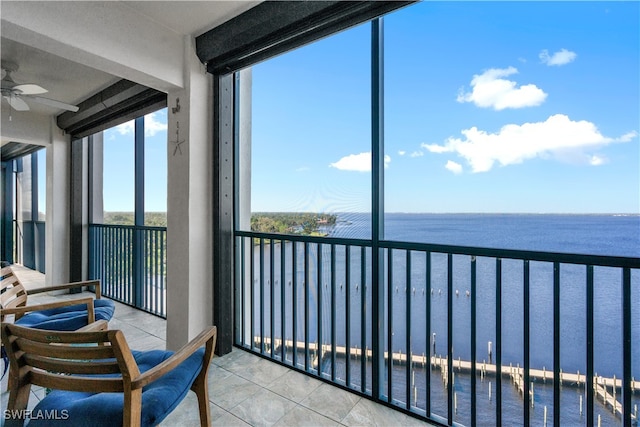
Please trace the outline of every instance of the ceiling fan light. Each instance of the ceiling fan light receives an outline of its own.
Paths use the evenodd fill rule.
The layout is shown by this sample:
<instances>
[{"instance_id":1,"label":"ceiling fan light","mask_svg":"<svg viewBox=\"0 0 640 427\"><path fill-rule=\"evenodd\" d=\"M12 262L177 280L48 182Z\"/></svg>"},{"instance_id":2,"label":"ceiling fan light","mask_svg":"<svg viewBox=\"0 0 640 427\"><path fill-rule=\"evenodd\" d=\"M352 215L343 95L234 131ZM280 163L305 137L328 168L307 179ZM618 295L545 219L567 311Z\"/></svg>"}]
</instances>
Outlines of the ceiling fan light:
<instances>
[{"instance_id":1,"label":"ceiling fan light","mask_svg":"<svg viewBox=\"0 0 640 427\"><path fill-rule=\"evenodd\" d=\"M20 84L13 87L12 90L17 91L15 90L20 91L20 94L27 95L34 95L46 93L49 91L36 84Z\"/></svg>"}]
</instances>

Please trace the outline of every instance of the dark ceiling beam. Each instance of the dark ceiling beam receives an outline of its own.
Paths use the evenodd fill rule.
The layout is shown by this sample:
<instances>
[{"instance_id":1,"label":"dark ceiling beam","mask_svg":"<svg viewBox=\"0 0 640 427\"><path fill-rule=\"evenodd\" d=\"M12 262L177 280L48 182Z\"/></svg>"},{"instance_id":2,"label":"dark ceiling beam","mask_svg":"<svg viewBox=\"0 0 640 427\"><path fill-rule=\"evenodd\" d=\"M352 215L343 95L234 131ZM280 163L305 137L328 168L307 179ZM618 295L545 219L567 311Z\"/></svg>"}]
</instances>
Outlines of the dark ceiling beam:
<instances>
[{"instance_id":1,"label":"dark ceiling beam","mask_svg":"<svg viewBox=\"0 0 640 427\"><path fill-rule=\"evenodd\" d=\"M414 2L414 1L266 1L196 38L196 51L200 60L206 64L209 72L217 74L230 73L350 27L370 20Z\"/></svg>"},{"instance_id":2,"label":"dark ceiling beam","mask_svg":"<svg viewBox=\"0 0 640 427\"><path fill-rule=\"evenodd\" d=\"M167 106L167 98L165 93L127 80L121 80L79 104L79 111L75 113L71 112L65 112L57 117L57 125L63 130L74 138L81 138L123 123Z\"/></svg>"},{"instance_id":3,"label":"dark ceiling beam","mask_svg":"<svg viewBox=\"0 0 640 427\"><path fill-rule=\"evenodd\" d=\"M44 148L43 146L17 142L9 142L4 145L0 148L1 154L1 158L2 162L3 162L19 158L35 152L39 150Z\"/></svg>"}]
</instances>

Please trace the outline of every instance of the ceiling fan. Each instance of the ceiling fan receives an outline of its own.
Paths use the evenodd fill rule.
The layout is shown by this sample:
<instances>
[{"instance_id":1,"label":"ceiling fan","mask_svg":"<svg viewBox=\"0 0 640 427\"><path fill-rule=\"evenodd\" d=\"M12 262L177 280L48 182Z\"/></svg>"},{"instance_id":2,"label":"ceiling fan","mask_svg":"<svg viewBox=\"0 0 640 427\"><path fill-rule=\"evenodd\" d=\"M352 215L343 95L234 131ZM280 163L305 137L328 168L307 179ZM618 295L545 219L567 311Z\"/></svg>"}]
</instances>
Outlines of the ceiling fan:
<instances>
[{"instance_id":1,"label":"ceiling fan","mask_svg":"<svg viewBox=\"0 0 640 427\"><path fill-rule=\"evenodd\" d=\"M17 71L18 67L16 64L2 61L2 70L1 91L2 96L9 104L11 108L17 111L29 111L30 107L25 100L36 102L48 106L74 112L78 111L80 107L59 101L39 96L38 95L46 93L49 91L36 84L18 84L11 78L11 73Z\"/></svg>"}]
</instances>

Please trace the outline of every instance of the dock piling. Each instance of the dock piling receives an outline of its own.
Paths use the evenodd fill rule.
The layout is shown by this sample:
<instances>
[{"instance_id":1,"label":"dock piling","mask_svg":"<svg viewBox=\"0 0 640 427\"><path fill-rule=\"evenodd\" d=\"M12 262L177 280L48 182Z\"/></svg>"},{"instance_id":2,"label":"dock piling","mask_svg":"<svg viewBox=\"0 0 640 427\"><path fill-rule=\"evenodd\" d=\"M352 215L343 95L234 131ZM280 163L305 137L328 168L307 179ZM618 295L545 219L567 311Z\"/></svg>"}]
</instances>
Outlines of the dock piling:
<instances>
[{"instance_id":1,"label":"dock piling","mask_svg":"<svg viewBox=\"0 0 640 427\"><path fill-rule=\"evenodd\" d=\"M580 415L582 418L583 412L583 397L584 396L580 395L579 402L579 409Z\"/></svg>"}]
</instances>

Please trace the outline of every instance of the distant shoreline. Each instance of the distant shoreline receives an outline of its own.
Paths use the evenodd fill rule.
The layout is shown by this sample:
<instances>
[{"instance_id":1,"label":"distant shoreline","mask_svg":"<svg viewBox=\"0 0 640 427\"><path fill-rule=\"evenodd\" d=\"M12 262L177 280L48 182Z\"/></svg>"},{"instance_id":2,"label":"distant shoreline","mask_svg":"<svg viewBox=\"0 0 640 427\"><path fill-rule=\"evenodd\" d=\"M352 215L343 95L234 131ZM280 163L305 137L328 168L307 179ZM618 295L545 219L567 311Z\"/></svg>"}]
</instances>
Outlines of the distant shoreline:
<instances>
[{"instance_id":1,"label":"distant shoreline","mask_svg":"<svg viewBox=\"0 0 640 427\"><path fill-rule=\"evenodd\" d=\"M424 214L431 215L550 215L591 216L640 216L640 213L609 213L605 212L601 213L584 213L550 212L464 212L385 212L385 215L389 214L400 215L420 215ZM292 213L301 214L320 214L320 212L308 211L301 211L297 212L287 211L256 211L251 214L288 214ZM370 214L369 212L336 212L331 215L353 215ZM129 214L133 215L133 211L104 211L104 214ZM144 214L166 214L166 211L148 211Z\"/></svg>"}]
</instances>

